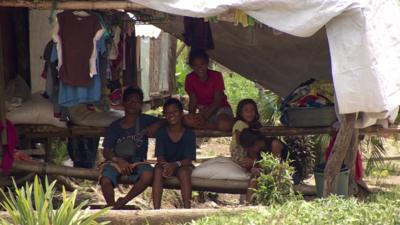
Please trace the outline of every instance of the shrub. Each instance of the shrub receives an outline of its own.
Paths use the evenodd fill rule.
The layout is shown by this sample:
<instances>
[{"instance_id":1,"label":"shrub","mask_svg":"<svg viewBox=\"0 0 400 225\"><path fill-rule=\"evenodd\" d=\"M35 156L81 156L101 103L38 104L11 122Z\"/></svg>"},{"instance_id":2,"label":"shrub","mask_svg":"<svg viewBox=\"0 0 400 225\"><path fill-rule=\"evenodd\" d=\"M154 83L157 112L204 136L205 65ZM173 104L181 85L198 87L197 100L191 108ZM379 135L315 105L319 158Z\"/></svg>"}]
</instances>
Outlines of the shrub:
<instances>
[{"instance_id":1,"label":"shrub","mask_svg":"<svg viewBox=\"0 0 400 225\"><path fill-rule=\"evenodd\" d=\"M100 223L96 222L97 218L105 213L108 209L108 208L89 214L87 209L83 211L82 209L88 204L88 199L75 207L75 203L77 192L76 190L68 197L64 188L62 192L63 197L63 201L61 205L58 209L53 209L53 201L55 181L49 184L46 177L44 188L36 175L33 185L26 183L25 187L18 188L14 181L15 195L10 188L7 195L1 188L0 192L5 200L0 203L2 209L8 212L13 223L13 224L30 225L87 225L108 224L108 222L104 222ZM9 224L6 220L0 218L0 224L4 225Z\"/></svg>"},{"instance_id":2,"label":"shrub","mask_svg":"<svg viewBox=\"0 0 400 225\"><path fill-rule=\"evenodd\" d=\"M262 170L260 176L257 180L258 186L254 193L253 198L255 202L266 205L277 204L281 204L289 200L297 199L299 195L295 195L295 193L293 190L292 176L294 171L293 167L289 166L289 162L282 162L278 159L269 153L262 152L262 158L259 162L260 166Z\"/></svg>"}]
</instances>

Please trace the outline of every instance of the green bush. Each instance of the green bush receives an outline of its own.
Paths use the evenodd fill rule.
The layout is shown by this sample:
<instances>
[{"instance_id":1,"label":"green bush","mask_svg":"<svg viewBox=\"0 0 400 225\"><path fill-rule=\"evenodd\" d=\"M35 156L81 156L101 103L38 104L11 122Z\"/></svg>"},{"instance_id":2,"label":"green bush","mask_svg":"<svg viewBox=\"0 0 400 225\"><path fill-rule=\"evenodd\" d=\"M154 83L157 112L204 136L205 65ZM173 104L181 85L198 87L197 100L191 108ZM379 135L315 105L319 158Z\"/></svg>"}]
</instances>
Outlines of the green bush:
<instances>
[{"instance_id":1,"label":"green bush","mask_svg":"<svg viewBox=\"0 0 400 225\"><path fill-rule=\"evenodd\" d=\"M294 171L293 167L289 166L289 162L282 162L271 154L262 152L262 159L258 162L262 170L260 175L257 179L257 188L254 193L253 198L256 202L264 205L268 205L281 204L289 200L297 199L301 195L296 195L293 189L292 176Z\"/></svg>"},{"instance_id":2,"label":"green bush","mask_svg":"<svg viewBox=\"0 0 400 225\"><path fill-rule=\"evenodd\" d=\"M33 185L26 183L25 187L18 188L14 182L15 195L11 189L8 189L8 194L6 194L4 190L0 189L0 193L5 200L0 203L0 207L10 215L12 223L17 225L85 225L108 224L108 222L104 222L100 223L96 222L97 218L105 213L108 209L108 208L89 214L87 210L82 210L88 203L88 199L75 207L75 203L77 192L76 190L68 197L64 188L63 189L63 201L61 205L58 209L54 209L53 205L54 187L56 183L55 181L49 184L46 178L44 188L36 175ZM0 224L5 225L10 223L0 217Z\"/></svg>"}]
</instances>

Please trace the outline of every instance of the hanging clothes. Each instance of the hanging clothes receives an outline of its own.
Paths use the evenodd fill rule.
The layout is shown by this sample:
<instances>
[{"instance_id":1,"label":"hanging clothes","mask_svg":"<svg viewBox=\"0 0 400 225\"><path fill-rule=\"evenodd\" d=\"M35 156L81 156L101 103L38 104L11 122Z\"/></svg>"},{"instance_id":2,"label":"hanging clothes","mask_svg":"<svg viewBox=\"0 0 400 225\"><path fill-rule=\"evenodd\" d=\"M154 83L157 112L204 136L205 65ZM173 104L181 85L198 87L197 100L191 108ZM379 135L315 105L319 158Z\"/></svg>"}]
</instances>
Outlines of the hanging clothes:
<instances>
[{"instance_id":1,"label":"hanging clothes","mask_svg":"<svg viewBox=\"0 0 400 225\"><path fill-rule=\"evenodd\" d=\"M87 16L77 16L71 11L66 10L64 12L57 14L58 28L58 34L61 40L62 62L59 71L60 78L64 84L76 86L89 86L93 84L90 75L90 67L89 60L92 54L94 46L93 45L93 41L96 34L101 28L98 17L93 15L88 14Z\"/></svg>"},{"instance_id":2,"label":"hanging clothes","mask_svg":"<svg viewBox=\"0 0 400 225\"><path fill-rule=\"evenodd\" d=\"M206 50L210 49L214 49L214 44L211 30L209 22L205 22L203 18L184 17L184 31L183 35L185 44L192 47L193 48L197 48Z\"/></svg>"},{"instance_id":3,"label":"hanging clothes","mask_svg":"<svg viewBox=\"0 0 400 225\"><path fill-rule=\"evenodd\" d=\"M15 149L18 144L18 138L16 129L13 124L9 121L7 119L6 124L4 124L0 123L0 133L4 129L6 129L7 135L7 144L3 144L3 152L1 168L2 168L2 175L7 176L12 166L14 159L14 155L16 151Z\"/></svg>"},{"instance_id":4,"label":"hanging clothes","mask_svg":"<svg viewBox=\"0 0 400 225\"><path fill-rule=\"evenodd\" d=\"M60 87L59 88L58 103L63 106L70 107L82 103L92 103L100 101L101 97L101 80L100 76L96 75L92 78L90 78L90 82L91 82L89 86L81 86L69 85L65 83L61 78L59 82ZM107 51L105 42L106 42L104 38L101 38L97 41L96 46L97 50L95 51L99 54L103 54ZM100 59L97 57L96 61L97 71L100 71ZM53 48L52 56L57 58L57 48Z\"/></svg>"}]
</instances>

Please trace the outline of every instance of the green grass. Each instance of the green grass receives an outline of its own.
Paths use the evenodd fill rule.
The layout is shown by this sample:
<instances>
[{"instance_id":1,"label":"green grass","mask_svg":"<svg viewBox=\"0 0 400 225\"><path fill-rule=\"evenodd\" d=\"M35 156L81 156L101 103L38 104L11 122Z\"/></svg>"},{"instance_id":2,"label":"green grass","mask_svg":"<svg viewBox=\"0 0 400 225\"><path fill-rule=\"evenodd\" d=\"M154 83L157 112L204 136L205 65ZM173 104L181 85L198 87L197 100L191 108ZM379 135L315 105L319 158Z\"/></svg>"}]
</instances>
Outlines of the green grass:
<instances>
[{"instance_id":1,"label":"green grass","mask_svg":"<svg viewBox=\"0 0 400 225\"><path fill-rule=\"evenodd\" d=\"M204 218L200 220L190 223L193 225L223 225L228 224L233 225L252 224L256 225L269 224L288 224L286 225L309 224L322 225L329 224L333 225L338 224L400 224L400 188L394 192L382 192L372 195L364 201L360 201L354 198L350 198L346 199L335 196L325 199L320 199L308 202L303 200L288 202L282 205L277 205L247 212L240 215L218 215Z\"/></svg>"}]
</instances>

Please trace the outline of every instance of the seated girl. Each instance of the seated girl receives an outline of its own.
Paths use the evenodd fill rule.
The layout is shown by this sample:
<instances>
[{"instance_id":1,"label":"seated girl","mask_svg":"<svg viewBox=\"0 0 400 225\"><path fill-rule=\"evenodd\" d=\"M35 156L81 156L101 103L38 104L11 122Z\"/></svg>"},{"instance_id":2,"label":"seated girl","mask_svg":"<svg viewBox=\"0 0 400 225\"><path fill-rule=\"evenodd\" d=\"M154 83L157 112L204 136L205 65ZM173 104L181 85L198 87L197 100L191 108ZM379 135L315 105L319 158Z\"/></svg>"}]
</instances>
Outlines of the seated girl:
<instances>
[{"instance_id":1,"label":"seated girl","mask_svg":"<svg viewBox=\"0 0 400 225\"><path fill-rule=\"evenodd\" d=\"M230 146L230 150L231 156L234 162L238 164L248 155L241 145L238 144L240 135L243 129L247 128L256 129L261 128L261 124L259 121L259 117L260 117L258 112L257 105L252 99L244 99L239 102L237 107L236 116L236 121L232 129L232 140Z\"/></svg>"},{"instance_id":2,"label":"seated girl","mask_svg":"<svg viewBox=\"0 0 400 225\"><path fill-rule=\"evenodd\" d=\"M162 125L163 121L158 120L158 118L148 115L142 114L141 111L143 100L143 93L141 89L130 87L123 92L123 104L126 116L113 122L107 129L106 135L103 144L104 149L103 154L107 161L102 166L100 181L101 188L107 205L119 208L127 203L136 196L143 192L152 182L153 174L153 168L144 161L147 159L148 141L148 136L154 136L156 130ZM126 175L130 181L134 182L134 186L125 197L118 199L115 203L114 194L114 189L118 183L121 175Z\"/></svg>"},{"instance_id":3,"label":"seated girl","mask_svg":"<svg viewBox=\"0 0 400 225\"><path fill-rule=\"evenodd\" d=\"M238 104L236 115L236 121L232 129L232 140L230 145L230 149L231 157L233 161L242 166L246 167L250 166L255 162L247 157L247 151L244 150L242 146L238 144L240 135L244 128L249 128L255 130L259 130L262 126L259 121L260 117L258 110L257 105L255 101L251 99L242 99ZM264 138L265 142L265 150L269 151L274 155L278 157L282 157L286 159L287 155L287 150L284 144L279 140L275 138Z\"/></svg>"},{"instance_id":4,"label":"seated girl","mask_svg":"<svg viewBox=\"0 0 400 225\"><path fill-rule=\"evenodd\" d=\"M185 125L198 129L217 129L223 131L228 131L232 128L233 114L231 108L227 100L227 97L224 92L224 83L222 73L208 69L209 57L204 50L196 49L192 49L189 55L188 63L193 70L194 71L186 76L185 85L185 89L189 96L189 114L185 118Z\"/></svg>"},{"instance_id":5,"label":"seated girl","mask_svg":"<svg viewBox=\"0 0 400 225\"><path fill-rule=\"evenodd\" d=\"M153 190L152 192L154 209L159 209L161 205L161 200L163 189L163 179L175 176L179 179L184 208L191 208L191 195L192 189L191 178L192 168L193 170L192 160L196 160L196 138L193 131L183 126L183 105L179 100L172 98L165 102L163 108L163 112L166 118L168 125L157 132L156 139L156 144L155 151L157 159L157 163L154 171Z\"/></svg>"}]
</instances>

